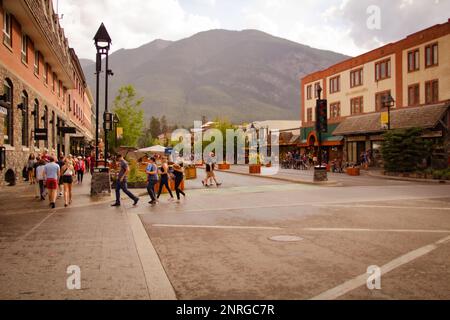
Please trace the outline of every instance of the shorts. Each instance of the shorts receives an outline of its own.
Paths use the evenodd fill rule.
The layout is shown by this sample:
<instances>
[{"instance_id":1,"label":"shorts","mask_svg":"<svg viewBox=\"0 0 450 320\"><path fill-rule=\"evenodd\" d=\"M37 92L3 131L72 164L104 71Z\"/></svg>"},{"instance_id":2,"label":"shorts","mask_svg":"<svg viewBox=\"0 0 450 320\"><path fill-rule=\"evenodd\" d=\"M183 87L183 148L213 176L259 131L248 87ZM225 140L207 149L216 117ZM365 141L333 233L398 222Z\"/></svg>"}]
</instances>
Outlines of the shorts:
<instances>
[{"instance_id":1,"label":"shorts","mask_svg":"<svg viewBox=\"0 0 450 320\"><path fill-rule=\"evenodd\" d=\"M71 175L63 175L62 178L62 182L67 184L71 184L73 183L73 179Z\"/></svg>"},{"instance_id":2,"label":"shorts","mask_svg":"<svg viewBox=\"0 0 450 320\"><path fill-rule=\"evenodd\" d=\"M58 180L56 179L47 179L46 182L46 188L50 190L57 190L58 188Z\"/></svg>"}]
</instances>

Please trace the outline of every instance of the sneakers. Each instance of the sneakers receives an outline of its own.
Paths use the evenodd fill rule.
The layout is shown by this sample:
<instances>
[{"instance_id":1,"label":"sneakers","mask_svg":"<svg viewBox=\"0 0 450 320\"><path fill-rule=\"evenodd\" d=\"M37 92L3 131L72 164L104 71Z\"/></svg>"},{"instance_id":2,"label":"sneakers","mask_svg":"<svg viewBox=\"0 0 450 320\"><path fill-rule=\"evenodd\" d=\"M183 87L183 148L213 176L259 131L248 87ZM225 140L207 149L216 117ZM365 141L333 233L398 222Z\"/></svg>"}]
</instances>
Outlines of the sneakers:
<instances>
[{"instance_id":1,"label":"sneakers","mask_svg":"<svg viewBox=\"0 0 450 320\"><path fill-rule=\"evenodd\" d=\"M55 203L51 203L50 206L52 209L55 209L56 206Z\"/></svg>"},{"instance_id":2,"label":"sneakers","mask_svg":"<svg viewBox=\"0 0 450 320\"><path fill-rule=\"evenodd\" d=\"M133 206L136 206L139 201L139 198L136 198L134 201Z\"/></svg>"},{"instance_id":3,"label":"sneakers","mask_svg":"<svg viewBox=\"0 0 450 320\"><path fill-rule=\"evenodd\" d=\"M114 207L119 207L122 205L119 203L115 203L110 206Z\"/></svg>"},{"instance_id":4,"label":"sneakers","mask_svg":"<svg viewBox=\"0 0 450 320\"><path fill-rule=\"evenodd\" d=\"M218 187L222 185L222 183L217 183L216 186Z\"/></svg>"}]
</instances>

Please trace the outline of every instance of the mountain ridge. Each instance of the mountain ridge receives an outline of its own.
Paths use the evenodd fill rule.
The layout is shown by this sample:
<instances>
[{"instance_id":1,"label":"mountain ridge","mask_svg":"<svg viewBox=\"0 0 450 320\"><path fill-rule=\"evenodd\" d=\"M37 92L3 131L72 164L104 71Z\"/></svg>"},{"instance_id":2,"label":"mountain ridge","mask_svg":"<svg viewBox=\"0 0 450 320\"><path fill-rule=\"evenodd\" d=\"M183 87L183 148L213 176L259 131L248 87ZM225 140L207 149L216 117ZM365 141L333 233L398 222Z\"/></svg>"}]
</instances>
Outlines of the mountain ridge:
<instances>
[{"instance_id":1,"label":"mountain ridge","mask_svg":"<svg viewBox=\"0 0 450 320\"><path fill-rule=\"evenodd\" d=\"M199 32L190 37L176 41L169 41L158 39L133 49L120 49L109 56L109 65L115 74L110 80L110 106L119 87L128 84L134 85L139 95L145 98L143 106L147 117L165 115L170 122L182 125L189 125L205 116L210 120L218 117L227 118L236 123L268 119L300 119L300 80L304 75L327 67L349 57L344 55L330 51L317 49L256 30L231 31L221 29ZM95 62L82 61L82 65L89 85L95 90L94 82Z\"/></svg>"}]
</instances>

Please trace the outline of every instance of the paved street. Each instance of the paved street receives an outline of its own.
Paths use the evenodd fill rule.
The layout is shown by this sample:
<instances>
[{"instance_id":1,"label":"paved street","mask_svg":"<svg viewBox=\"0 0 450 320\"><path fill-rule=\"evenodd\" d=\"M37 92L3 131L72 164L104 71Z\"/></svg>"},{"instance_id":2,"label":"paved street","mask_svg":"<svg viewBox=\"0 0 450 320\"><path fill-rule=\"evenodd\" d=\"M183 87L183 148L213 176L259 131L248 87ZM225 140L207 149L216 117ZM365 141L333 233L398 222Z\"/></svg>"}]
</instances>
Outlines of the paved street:
<instances>
[{"instance_id":1,"label":"paved street","mask_svg":"<svg viewBox=\"0 0 450 320\"><path fill-rule=\"evenodd\" d=\"M219 188L203 189L199 180L187 182L187 198L179 204L168 202L165 195L157 207L148 206L146 197L142 197L138 207L133 209L128 199L120 209L109 208L110 198L94 203L88 196L88 180L83 187L76 186L74 207L67 209L49 210L45 204L35 200L29 186L4 188L0 194L0 298L25 299L140 299L159 298L158 294L171 293L166 284L171 284L178 299L415 299L450 299L450 274L450 186L383 180L367 176L342 178L347 181L338 187L325 187L229 173L217 173L224 185ZM66 267L77 264L81 268L82 290L66 289ZM368 290L366 286L367 268L373 264L382 268L381 290ZM280 235L299 236L299 242L279 242L268 239ZM139 217L148 235L139 232Z\"/></svg>"}]
</instances>

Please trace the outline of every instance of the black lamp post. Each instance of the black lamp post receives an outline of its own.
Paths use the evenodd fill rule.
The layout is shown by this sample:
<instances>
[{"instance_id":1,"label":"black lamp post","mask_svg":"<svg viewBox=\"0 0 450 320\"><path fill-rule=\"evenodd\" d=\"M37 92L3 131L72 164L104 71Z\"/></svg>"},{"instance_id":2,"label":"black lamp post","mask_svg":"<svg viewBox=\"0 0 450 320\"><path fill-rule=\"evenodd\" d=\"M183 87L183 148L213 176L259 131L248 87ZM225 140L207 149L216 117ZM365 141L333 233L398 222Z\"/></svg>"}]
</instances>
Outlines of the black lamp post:
<instances>
[{"instance_id":1,"label":"black lamp post","mask_svg":"<svg viewBox=\"0 0 450 320\"><path fill-rule=\"evenodd\" d=\"M382 103L383 107L388 109L388 130L392 129L391 128L391 120L390 111L393 106L394 108L395 102L395 101L391 95L392 94L389 94L385 96L384 95Z\"/></svg>"},{"instance_id":2,"label":"black lamp post","mask_svg":"<svg viewBox=\"0 0 450 320\"><path fill-rule=\"evenodd\" d=\"M322 167L322 152L321 148L322 134L321 130L317 130L318 138L318 157L319 167ZM320 101L321 99L321 94L323 90L319 84L317 88L317 100ZM316 115L318 115L318 113L316 110ZM320 120L318 119L316 119L316 122ZM318 105L315 107L318 108Z\"/></svg>"},{"instance_id":3,"label":"black lamp post","mask_svg":"<svg viewBox=\"0 0 450 320\"><path fill-rule=\"evenodd\" d=\"M100 74L102 70L101 62L102 60L102 55L106 55L106 71L105 94L105 113L109 112L108 111L108 76L110 75L110 71L108 68L108 55L112 40L111 39L103 23L102 23L94 37L95 45L97 50L96 59L96 130L95 141L96 155L95 162L98 167L99 153L99 94ZM108 147L107 138L107 130L105 130L105 167L106 165L106 159Z\"/></svg>"},{"instance_id":4,"label":"black lamp post","mask_svg":"<svg viewBox=\"0 0 450 320\"><path fill-rule=\"evenodd\" d=\"M118 144L117 132L117 128L120 122L120 120L117 114L114 114L113 119L114 128L115 144L115 148L117 148Z\"/></svg>"}]
</instances>

